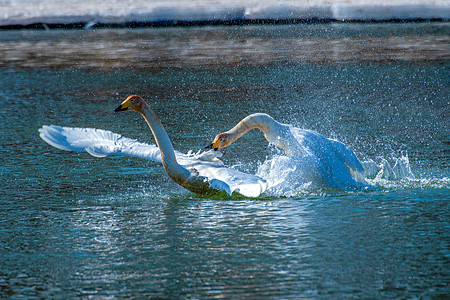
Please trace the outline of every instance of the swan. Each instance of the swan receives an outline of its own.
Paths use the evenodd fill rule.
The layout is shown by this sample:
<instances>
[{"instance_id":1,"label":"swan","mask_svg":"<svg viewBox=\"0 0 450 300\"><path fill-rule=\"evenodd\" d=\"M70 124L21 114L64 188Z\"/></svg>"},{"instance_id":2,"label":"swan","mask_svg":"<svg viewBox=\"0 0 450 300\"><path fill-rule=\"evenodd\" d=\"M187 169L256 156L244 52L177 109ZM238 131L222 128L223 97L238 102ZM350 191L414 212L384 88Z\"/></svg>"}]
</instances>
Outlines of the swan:
<instances>
[{"instance_id":1,"label":"swan","mask_svg":"<svg viewBox=\"0 0 450 300\"><path fill-rule=\"evenodd\" d=\"M185 154L175 151L169 137L159 119L143 98L137 95L131 95L116 108L114 112L131 111L139 112L148 124L155 139L157 146L139 142L109 131L91 128L81 128L63 127L52 125L45 125L39 129L40 137L49 144L60 149L70 151L85 151L96 157L103 157L114 154L143 158L162 163L165 171L170 178L179 185L196 194L212 195L224 190L230 195L235 191L246 197L257 197L268 187L265 180L257 176L244 173L232 168L227 168L213 151L195 154Z\"/></svg>"},{"instance_id":2,"label":"swan","mask_svg":"<svg viewBox=\"0 0 450 300\"><path fill-rule=\"evenodd\" d=\"M261 130L267 141L284 151L289 160L283 159L279 161L284 163L286 167L292 168L293 172L302 172L302 181L314 181L318 187L349 189L356 187L366 186L364 175L364 168L352 150L339 141L329 139L314 131L301 129L288 125L280 123L267 114L261 113L256 113L248 116L241 120L238 124L228 131L220 133L216 136L211 144L206 147L216 150L224 148L230 145L249 131L255 129ZM272 163L272 168L277 164Z\"/></svg>"}]
</instances>

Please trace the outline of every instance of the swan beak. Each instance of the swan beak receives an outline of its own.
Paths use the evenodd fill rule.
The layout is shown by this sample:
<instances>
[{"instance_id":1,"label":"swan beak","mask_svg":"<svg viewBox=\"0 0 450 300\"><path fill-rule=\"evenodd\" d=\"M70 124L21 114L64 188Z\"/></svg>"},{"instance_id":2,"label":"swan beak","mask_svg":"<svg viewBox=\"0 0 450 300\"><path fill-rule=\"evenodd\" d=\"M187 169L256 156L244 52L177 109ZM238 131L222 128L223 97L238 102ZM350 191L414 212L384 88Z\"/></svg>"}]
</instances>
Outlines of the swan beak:
<instances>
[{"instance_id":1,"label":"swan beak","mask_svg":"<svg viewBox=\"0 0 450 300\"><path fill-rule=\"evenodd\" d=\"M220 144L220 140L216 140L218 141L215 141L209 145L204 148L208 149L214 149L216 152L219 148Z\"/></svg>"},{"instance_id":2,"label":"swan beak","mask_svg":"<svg viewBox=\"0 0 450 300\"><path fill-rule=\"evenodd\" d=\"M115 109L114 112L117 112L124 111L128 110L129 106L130 106L131 100L127 98L126 100L122 102L120 106Z\"/></svg>"}]
</instances>

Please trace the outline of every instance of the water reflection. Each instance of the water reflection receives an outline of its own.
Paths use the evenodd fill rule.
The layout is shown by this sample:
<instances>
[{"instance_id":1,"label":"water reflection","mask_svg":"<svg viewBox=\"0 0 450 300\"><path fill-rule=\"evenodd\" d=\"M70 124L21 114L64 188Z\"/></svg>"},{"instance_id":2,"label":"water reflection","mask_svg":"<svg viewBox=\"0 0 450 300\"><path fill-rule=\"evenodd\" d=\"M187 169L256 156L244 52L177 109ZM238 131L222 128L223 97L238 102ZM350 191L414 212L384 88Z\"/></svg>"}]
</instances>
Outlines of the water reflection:
<instances>
[{"instance_id":1,"label":"water reflection","mask_svg":"<svg viewBox=\"0 0 450 300\"><path fill-rule=\"evenodd\" d=\"M255 202L250 201L234 202L197 201L191 202L170 201L163 205L161 201L149 198L150 204L139 203L140 207L127 206L115 207L95 206L75 212L68 222L72 232L70 244L75 246L70 255L79 260L76 264L82 267L77 272L83 278L72 278L83 283L84 288L114 284L122 286L130 280L137 282L137 286L130 286L128 292L136 293L141 290L151 294L170 298L182 296L185 290L195 289L194 294L224 295L230 296L237 293L260 296L281 294L286 296L286 288L294 292L294 285L299 276L310 276L306 262L301 259L309 256L307 248L312 246L305 219L300 215L304 213L304 207L291 207L288 202Z\"/></svg>"},{"instance_id":2,"label":"water reflection","mask_svg":"<svg viewBox=\"0 0 450 300\"><path fill-rule=\"evenodd\" d=\"M359 26L359 30L342 30L340 26L331 24L309 25L229 27L183 28L132 30L62 31L0 32L0 66L20 68L77 68L110 69L124 68L143 69L216 67L286 63L290 64L304 62L325 64L332 63L410 61L414 62L433 61L444 61L450 58L448 24L424 24L413 27L407 24L384 24Z\"/></svg>"}]
</instances>

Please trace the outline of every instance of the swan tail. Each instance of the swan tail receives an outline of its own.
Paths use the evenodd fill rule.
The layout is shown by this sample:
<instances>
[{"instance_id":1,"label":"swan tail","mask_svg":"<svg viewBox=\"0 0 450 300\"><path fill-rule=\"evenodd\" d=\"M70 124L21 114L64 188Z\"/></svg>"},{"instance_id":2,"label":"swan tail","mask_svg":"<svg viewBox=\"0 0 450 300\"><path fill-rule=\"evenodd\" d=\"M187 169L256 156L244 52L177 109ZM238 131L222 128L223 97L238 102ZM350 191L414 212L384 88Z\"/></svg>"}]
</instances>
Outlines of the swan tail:
<instances>
[{"instance_id":1,"label":"swan tail","mask_svg":"<svg viewBox=\"0 0 450 300\"><path fill-rule=\"evenodd\" d=\"M45 125L39 129L40 137L47 143L56 148L67 151L86 152L96 157L103 157L115 154L118 155L138 157L158 162L161 162L160 152L157 146L138 142L136 140L124 137L119 134L104 130L91 128L80 128L64 127L52 125L49 126Z\"/></svg>"}]
</instances>

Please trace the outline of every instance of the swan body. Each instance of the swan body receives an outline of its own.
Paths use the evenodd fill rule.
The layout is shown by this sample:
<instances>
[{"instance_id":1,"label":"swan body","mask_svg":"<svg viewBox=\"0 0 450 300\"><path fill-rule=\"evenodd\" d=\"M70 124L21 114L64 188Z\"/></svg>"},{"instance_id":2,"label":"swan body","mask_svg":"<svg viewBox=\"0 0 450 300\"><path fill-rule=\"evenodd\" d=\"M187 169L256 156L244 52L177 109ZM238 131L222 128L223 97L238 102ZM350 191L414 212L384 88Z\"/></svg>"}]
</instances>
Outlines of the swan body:
<instances>
[{"instance_id":1,"label":"swan body","mask_svg":"<svg viewBox=\"0 0 450 300\"><path fill-rule=\"evenodd\" d=\"M163 126L153 111L141 97L132 94L114 111L135 111L141 114L149 126L155 138L157 146L139 142L112 132L99 129L62 127L53 125L49 126L44 126L39 130L41 138L49 144L60 149L70 151L85 151L96 157L104 157L113 154L143 158L162 163L165 171L173 181L194 193L211 195L223 190L231 195L235 191L247 197L257 197L268 187L265 180L257 176L243 173L237 170L225 166L214 151L195 154L184 154L174 150L171 142Z\"/></svg>"},{"instance_id":2,"label":"swan body","mask_svg":"<svg viewBox=\"0 0 450 300\"><path fill-rule=\"evenodd\" d=\"M354 153L341 142L327 138L317 132L296 128L292 126L279 123L267 114L257 113L246 117L230 130L217 135L209 147L217 150L228 146L252 129L258 129L262 131L267 141L285 151L287 158L278 157L273 161L264 163L257 174L267 178L271 187L281 183L282 174L291 174L283 179L292 187L293 182L288 182L294 174L298 184L313 183L318 187L349 189L366 185L364 177L364 169Z\"/></svg>"}]
</instances>

